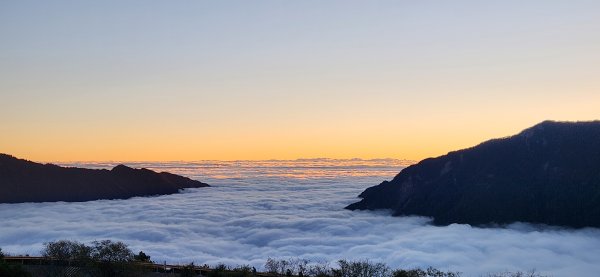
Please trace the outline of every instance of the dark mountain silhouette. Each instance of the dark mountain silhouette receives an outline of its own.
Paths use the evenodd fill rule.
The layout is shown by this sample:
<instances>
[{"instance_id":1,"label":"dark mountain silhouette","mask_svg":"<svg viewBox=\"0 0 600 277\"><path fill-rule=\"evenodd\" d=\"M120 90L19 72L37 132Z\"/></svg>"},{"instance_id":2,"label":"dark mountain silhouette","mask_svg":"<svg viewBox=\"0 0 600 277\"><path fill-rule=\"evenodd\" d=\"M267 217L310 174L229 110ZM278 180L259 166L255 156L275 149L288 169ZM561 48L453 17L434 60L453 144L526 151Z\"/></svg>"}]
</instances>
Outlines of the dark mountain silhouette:
<instances>
[{"instance_id":1,"label":"dark mountain silhouette","mask_svg":"<svg viewBox=\"0 0 600 277\"><path fill-rule=\"evenodd\" d=\"M545 121L512 137L490 140L472 148L452 152L440 157L426 159L401 171L394 179L369 188L359 195L362 200L347 207L352 210L392 209L394 216L417 215L432 217L434 224L443 225L454 223L465 223L474 225L501 224L516 222L526 222L575 227L600 227L600 121L586 122L559 122Z\"/></svg>"},{"instance_id":2,"label":"dark mountain silhouette","mask_svg":"<svg viewBox=\"0 0 600 277\"><path fill-rule=\"evenodd\" d=\"M180 189L187 188L207 187L207 184L177 175L164 172L159 173L146 169L134 169L120 164L111 170L101 169L103 170L63 167L51 164L41 164L17 158L4 154L0 154L0 203L42 202L57 201L77 202L104 199L124 199L136 196L144 196L170 194L177 193Z\"/></svg>"}]
</instances>

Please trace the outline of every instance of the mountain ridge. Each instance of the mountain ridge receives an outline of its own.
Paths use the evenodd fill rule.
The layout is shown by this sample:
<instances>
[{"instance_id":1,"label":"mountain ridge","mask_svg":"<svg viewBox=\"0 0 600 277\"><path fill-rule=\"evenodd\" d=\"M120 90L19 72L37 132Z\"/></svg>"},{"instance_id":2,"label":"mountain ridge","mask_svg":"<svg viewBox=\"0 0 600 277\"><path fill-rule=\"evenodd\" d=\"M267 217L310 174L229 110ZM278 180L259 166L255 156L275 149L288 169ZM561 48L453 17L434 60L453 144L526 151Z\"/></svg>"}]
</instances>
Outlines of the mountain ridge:
<instances>
[{"instance_id":1,"label":"mountain ridge","mask_svg":"<svg viewBox=\"0 0 600 277\"><path fill-rule=\"evenodd\" d=\"M390 181L368 188L358 196L363 199L346 207L351 210L391 209L394 216L417 215L432 217L434 224L443 225L458 223L477 225L494 224L508 224L516 221L574 227L600 227L600 121L568 122L545 121L512 136L489 140L472 147L456 151L434 158L428 158L404 169Z\"/></svg>"},{"instance_id":2,"label":"mountain ridge","mask_svg":"<svg viewBox=\"0 0 600 277\"><path fill-rule=\"evenodd\" d=\"M65 201L70 202L78 202L105 199L125 199L138 196L146 196L170 194L176 193L185 188L209 187L209 185L189 178L165 172L158 173L144 168L136 169L120 164L109 170L105 169L89 169L73 167L62 167L51 163L43 164L17 158L11 155L0 153L0 203L47 202Z\"/></svg>"}]
</instances>

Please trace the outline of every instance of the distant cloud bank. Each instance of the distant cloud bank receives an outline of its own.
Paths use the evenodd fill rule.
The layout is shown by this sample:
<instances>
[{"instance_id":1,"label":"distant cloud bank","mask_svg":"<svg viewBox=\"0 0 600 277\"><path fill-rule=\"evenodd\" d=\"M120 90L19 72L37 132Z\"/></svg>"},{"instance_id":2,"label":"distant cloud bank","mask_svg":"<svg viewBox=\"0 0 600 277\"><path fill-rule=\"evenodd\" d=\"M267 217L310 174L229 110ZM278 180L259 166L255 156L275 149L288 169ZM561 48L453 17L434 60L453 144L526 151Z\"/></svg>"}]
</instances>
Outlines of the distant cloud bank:
<instances>
[{"instance_id":1,"label":"distant cloud bank","mask_svg":"<svg viewBox=\"0 0 600 277\"><path fill-rule=\"evenodd\" d=\"M261 269L267 257L283 258L292 257L332 261L342 258L381 261L393 267L411 268L432 266L442 269L462 272L468 277L491 272L535 269L539 272L556 276L595 276L600 270L600 229L569 230L520 224L514 224L505 228L476 228L466 225L430 226L427 218L415 217L393 218L383 212L352 212L343 209L365 188L391 178L400 170L401 165L395 160L382 160L371 166L359 161L344 163L332 161L312 160L282 163L238 163L218 164L206 162L189 163L147 164L143 166L191 176L216 186L209 189L190 189L181 194L124 200L107 200L79 203L33 203L0 205L0 247L7 253L38 255L43 242L60 239L70 239L85 242L103 239L121 240L129 244L134 251L142 250L158 262L209 264L249 264ZM309 171L322 173L313 175L303 174Z\"/></svg>"}]
</instances>

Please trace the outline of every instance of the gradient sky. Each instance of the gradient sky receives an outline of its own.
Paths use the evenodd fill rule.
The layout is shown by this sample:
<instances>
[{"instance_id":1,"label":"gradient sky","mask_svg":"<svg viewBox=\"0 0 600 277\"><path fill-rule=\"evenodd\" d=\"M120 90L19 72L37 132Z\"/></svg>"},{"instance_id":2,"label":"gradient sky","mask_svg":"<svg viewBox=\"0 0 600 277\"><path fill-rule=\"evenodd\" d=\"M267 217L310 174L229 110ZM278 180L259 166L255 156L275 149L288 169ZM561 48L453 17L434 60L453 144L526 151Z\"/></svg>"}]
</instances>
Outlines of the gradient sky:
<instances>
[{"instance_id":1,"label":"gradient sky","mask_svg":"<svg viewBox=\"0 0 600 277\"><path fill-rule=\"evenodd\" d=\"M316 157L347 158L391 157L417 160L477 144L486 139L511 135L543 120L591 120L600 118L600 1L276 1L0 1L0 151L36 161L115 160L290 159Z\"/></svg>"}]
</instances>

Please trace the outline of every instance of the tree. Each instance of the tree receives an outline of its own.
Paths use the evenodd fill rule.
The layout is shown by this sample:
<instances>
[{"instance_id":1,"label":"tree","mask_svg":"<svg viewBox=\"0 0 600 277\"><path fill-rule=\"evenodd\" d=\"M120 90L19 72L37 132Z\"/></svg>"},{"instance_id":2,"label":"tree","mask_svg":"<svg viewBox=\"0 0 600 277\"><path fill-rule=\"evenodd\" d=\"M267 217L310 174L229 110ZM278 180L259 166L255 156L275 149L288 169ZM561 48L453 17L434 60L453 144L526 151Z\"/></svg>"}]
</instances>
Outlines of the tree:
<instances>
[{"instance_id":1,"label":"tree","mask_svg":"<svg viewBox=\"0 0 600 277\"><path fill-rule=\"evenodd\" d=\"M336 273L333 275L340 277L385 277L389 276L390 268L383 263L373 263L367 260L355 261L339 260L338 264L340 268L334 271Z\"/></svg>"},{"instance_id":2,"label":"tree","mask_svg":"<svg viewBox=\"0 0 600 277\"><path fill-rule=\"evenodd\" d=\"M133 256L135 261L146 262L151 262L150 258L151 257L147 255L142 251L140 251L139 254Z\"/></svg>"},{"instance_id":3,"label":"tree","mask_svg":"<svg viewBox=\"0 0 600 277\"><path fill-rule=\"evenodd\" d=\"M93 246L92 247L91 256L95 261L113 263L120 263L129 262L133 261L134 256L132 251L128 247L125 243L121 242L114 242L110 240L104 240L100 241L96 241L92 242Z\"/></svg>"},{"instance_id":4,"label":"tree","mask_svg":"<svg viewBox=\"0 0 600 277\"><path fill-rule=\"evenodd\" d=\"M114 242L110 240L103 240L101 241L96 241L92 242L91 253L91 257L96 263L100 276L112 277L115 276L130 276L135 269L130 263L133 261L133 253L124 242Z\"/></svg>"},{"instance_id":5,"label":"tree","mask_svg":"<svg viewBox=\"0 0 600 277\"><path fill-rule=\"evenodd\" d=\"M328 277L332 275L332 271L328 262L324 261L323 261L312 264L308 267L308 272L307 272L309 276L320 277Z\"/></svg>"},{"instance_id":6,"label":"tree","mask_svg":"<svg viewBox=\"0 0 600 277\"><path fill-rule=\"evenodd\" d=\"M265 263L264 267L267 272L273 274L278 274L279 268L279 263L280 261L273 259L269 257Z\"/></svg>"},{"instance_id":7,"label":"tree","mask_svg":"<svg viewBox=\"0 0 600 277\"><path fill-rule=\"evenodd\" d=\"M83 244L75 241L63 240L58 241L44 243L44 248L41 253L44 257L58 260L71 261L71 260L84 261L90 260L92 248Z\"/></svg>"},{"instance_id":8,"label":"tree","mask_svg":"<svg viewBox=\"0 0 600 277\"><path fill-rule=\"evenodd\" d=\"M300 273L305 274L308 270L308 266L309 260L296 258L291 258L286 260L280 259L282 260L276 260L269 257L266 262L264 267L267 272L281 276L287 276L291 275L296 274L300 275Z\"/></svg>"}]
</instances>

